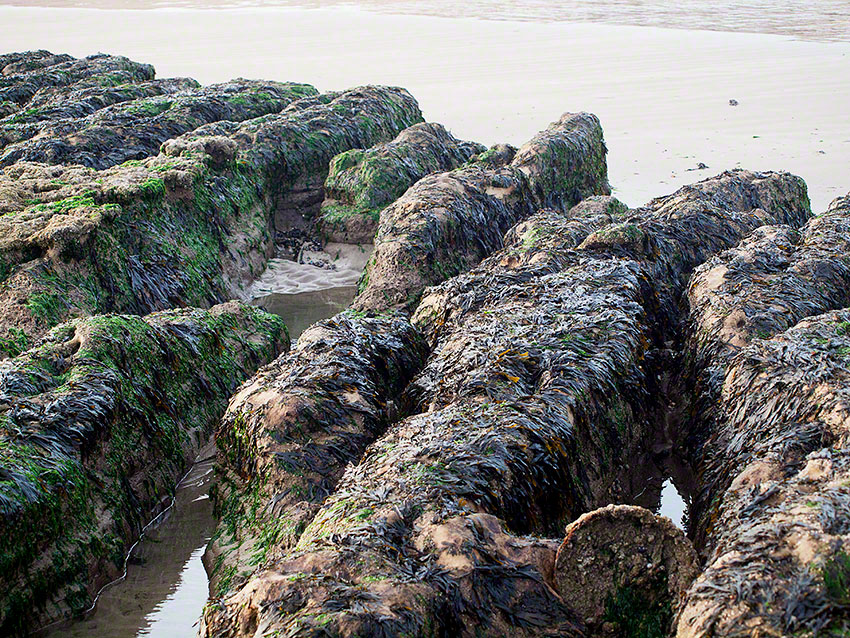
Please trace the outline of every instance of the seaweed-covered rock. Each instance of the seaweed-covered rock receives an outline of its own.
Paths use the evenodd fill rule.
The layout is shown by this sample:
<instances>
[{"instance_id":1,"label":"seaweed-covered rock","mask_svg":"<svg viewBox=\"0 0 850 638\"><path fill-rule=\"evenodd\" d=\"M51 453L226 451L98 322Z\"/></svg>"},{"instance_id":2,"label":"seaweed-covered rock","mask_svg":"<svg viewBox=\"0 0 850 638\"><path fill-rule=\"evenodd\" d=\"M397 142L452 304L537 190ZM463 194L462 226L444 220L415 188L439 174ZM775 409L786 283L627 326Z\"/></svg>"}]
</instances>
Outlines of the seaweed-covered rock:
<instances>
[{"instance_id":1,"label":"seaweed-covered rock","mask_svg":"<svg viewBox=\"0 0 850 638\"><path fill-rule=\"evenodd\" d=\"M424 288L467 270L502 245L503 234L512 226L541 208L555 206L565 210L589 195L609 194L602 129L596 116L587 113L571 114L567 113L521 148L508 166L488 169L486 162L476 162L459 170L429 176L419 181L392 205L382 211L374 251L360 284L361 291L354 304L358 310L378 311L395 306L414 308Z\"/></svg>"},{"instance_id":2,"label":"seaweed-covered rock","mask_svg":"<svg viewBox=\"0 0 850 638\"><path fill-rule=\"evenodd\" d=\"M73 84L65 87L58 87L50 91L37 93L27 104L27 108L16 112L11 112L0 120L0 149L10 144L30 139L42 133L48 128L56 126L57 121L83 118L110 105L174 93L182 90L199 88L199 84L194 80L187 78L168 78L136 83L129 83L116 86L87 86L80 88Z\"/></svg>"},{"instance_id":3,"label":"seaweed-covered rock","mask_svg":"<svg viewBox=\"0 0 850 638\"><path fill-rule=\"evenodd\" d=\"M253 635L258 628L292 636L333 635L579 636L584 622L569 608L569 592L556 593L553 577L553 542L520 534L558 534L578 514L636 494L628 464L648 442L662 382L658 351L666 348L666 334L658 327L681 321L679 305L660 299L682 295L688 272L719 249L730 247L745 234L765 222L791 223L806 214L805 186L790 175L735 172L701 183L631 213L628 228L614 223L611 235L597 230L572 251L566 250L541 266L523 255L520 268L495 273L483 286L437 342L437 348L406 394L402 410L413 413L368 447L360 463L350 467L301 534L295 546L235 592L207 606L202 635ZM501 264L511 251L546 252L553 238L545 243L512 246L491 257L491 264Z\"/></svg>"},{"instance_id":4,"label":"seaweed-covered rock","mask_svg":"<svg viewBox=\"0 0 850 638\"><path fill-rule=\"evenodd\" d=\"M346 312L312 326L300 336L295 348L264 368L235 394L217 433L219 481L213 496L222 520L204 559L211 577L211 590L221 597L243 583L246 576L277 559L294 544L324 498L332 492L347 464L358 460L366 446L383 433L393 416L393 402L416 371L422 367L427 350L423 339L405 319L391 317L365 318Z\"/></svg>"},{"instance_id":5,"label":"seaweed-covered rock","mask_svg":"<svg viewBox=\"0 0 850 638\"><path fill-rule=\"evenodd\" d=\"M501 168L511 163L516 155L518 149L510 144L498 143L484 151L471 157L469 161L488 168Z\"/></svg>"},{"instance_id":6,"label":"seaweed-covered rock","mask_svg":"<svg viewBox=\"0 0 850 638\"><path fill-rule=\"evenodd\" d=\"M79 89L85 86L114 86L122 84L153 80L155 72L153 66L132 61L125 57L97 54L79 60L67 55L55 55L45 51L8 54L0 76L0 103L11 102L22 108L40 92L47 93L58 87L65 87L76 84Z\"/></svg>"},{"instance_id":7,"label":"seaweed-covered rock","mask_svg":"<svg viewBox=\"0 0 850 638\"><path fill-rule=\"evenodd\" d=\"M75 119L64 119L42 124L36 134L23 141L9 144L0 155L0 167L11 165L18 161L42 162L52 164L78 164L98 169L104 169L129 160L140 160L157 154L163 142L211 122L222 120L240 121L279 112L295 100L304 97L318 95L316 89L306 84L240 80L126 101L100 109L89 115Z\"/></svg>"},{"instance_id":8,"label":"seaweed-covered rock","mask_svg":"<svg viewBox=\"0 0 850 638\"><path fill-rule=\"evenodd\" d=\"M46 621L85 611L98 588L120 572L126 548L152 512L167 499L182 472L207 439L237 385L290 344L281 320L256 308L231 302L208 310L173 310L144 317L109 315L79 319L56 327L34 348L0 366L0 634L20 633Z\"/></svg>"},{"instance_id":9,"label":"seaweed-covered rock","mask_svg":"<svg viewBox=\"0 0 850 638\"><path fill-rule=\"evenodd\" d=\"M441 336L456 327L456 319L476 307L477 299L483 299L488 289L519 276L525 278L556 272L564 268L573 255L573 251L590 233L624 219L627 207L613 197L593 197L578 204L565 215L548 209L539 212L510 229L505 236L503 249L487 258L466 274L452 278L438 286L426 289L421 300L412 317L412 321L425 335L433 348Z\"/></svg>"},{"instance_id":10,"label":"seaweed-covered rock","mask_svg":"<svg viewBox=\"0 0 850 638\"><path fill-rule=\"evenodd\" d=\"M472 156L485 150L483 145L457 140L439 123L421 123L404 130L393 141L364 150L354 149L339 155L332 160L325 186L325 195L319 229L330 242L371 243L377 229L380 211L397 199L413 184L428 174L451 170L467 162Z\"/></svg>"},{"instance_id":11,"label":"seaweed-covered rock","mask_svg":"<svg viewBox=\"0 0 850 638\"><path fill-rule=\"evenodd\" d=\"M0 340L11 355L66 317L118 311L142 314L185 304L205 307L241 295L242 287L261 271L274 249L274 232L306 224L301 214L310 201L318 203L330 159L347 148L368 146L391 137L422 118L415 100L402 88L366 87L297 100L282 112L243 122L216 122L165 143L159 156L98 171L78 166L66 167L20 162L0 171Z\"/></svg>"},{"instance_id":12,"label":"seaweed-covered rock","mask_svg":"<svg viewBox=\"0 0 850 638\"><path fill-rule=\"evenodd\" d=\"M834 325L835 312L793 325L809 316L850 305L850 197L836 199L825 214L811 219L800 231L782 226L762 227L735 248L708 262L696 272L690 287L690 328L687 355L692 364L690 375L696 390L690 443L701 471L701 488L691 512L695 536L708 559L708 569L688 594L688 604L679 621L679 635L728 635L741 625L766 633L818 632L826 622L846 623L829 598L829 578L841 578L822 569L841 569L841 557L822 552L824 537L837 547L821 512L814 525L806 509L819 502L820 491L829 496L836 474L815 475L804 467L819 465L825 446L842 448L845 432L839 425L844 412L841 365L841 326ZM739 596L740 583L746 580L757 595ZM836 469L843 465L843 450L834 458ZM755 542L756 534L764 534L764 542ZM829 504L825 511L829 514L837 504Z\"/></svg>"},{"instance_id":13,"label":"seaweed-covered rock","mask_svg":"<svg viewBox=\"0 0 850 638\"><path fill-rule=\"evenodd\" d=\"M593 636L661 636L670 634L670 627L681 596L698 574L696 552L688 539L669 519L655 515L640 506L610 505L581 516L567 527L564 540L558 551L555 568L555 581L560 592L568 598L570 606L583 618Z\"/></svg>"},{"instance_id":14,"label":"seaweed-covered rock","mask_svg":"<svg viewBox=\"0 0 850 638\"><path fill-rule=\"evenodd\" d=\"M847 603L850 598L850 439L850 309L812 317L769 339L755 339L730 361L726 374L719 411L725 417L716 427L724 446L715 443L715 463L723 463L727 486L714 494L716 500L708 524L712 551L704 571L687 593L686 604L679 616L677 636L739 636L743 630L749 635L841 635L850 625Z\"/></svg>"},{"instance_id":15,"label":"seaweed-covered rock","mask_svg":"<svg viewBox=\"0 0 850 638\"><path fill-rule=\"evenodd\" d=\"M696 271L689 287L691 333L689 337L691 354L699 391L705 395L698 409L699 414L717 398L726 365L734 355L754 339L770 337L789 328L805 317L850 305L850 197L836 199L825 213L813 218L799 231L787 226L766 226L757 230L736 247L713 258Z\"/></svg>"}]
</instances>

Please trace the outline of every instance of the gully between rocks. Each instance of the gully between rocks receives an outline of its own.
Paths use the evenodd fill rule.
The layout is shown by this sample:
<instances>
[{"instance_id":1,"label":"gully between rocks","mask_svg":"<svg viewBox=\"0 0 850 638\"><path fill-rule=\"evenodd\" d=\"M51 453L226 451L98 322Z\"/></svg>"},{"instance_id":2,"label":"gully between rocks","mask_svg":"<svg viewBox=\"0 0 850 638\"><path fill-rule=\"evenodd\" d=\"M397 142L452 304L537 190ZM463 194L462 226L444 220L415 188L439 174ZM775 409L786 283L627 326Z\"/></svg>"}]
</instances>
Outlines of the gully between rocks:
<instances>
[{"instance_id":1,"label":"gully between rocks","mask_svg":"<svg viewBox=\"0 0 850 638\"><path fill-rule=\"evenodd\" d=\"M209 579L201 560L216 525L209 496L216 445L210 440L176 489L173 505L150 524L140 542L133 547L127 559L126 576L103 589L91 614L82 621L54 626L41 633L46 638L165 638L195 635L200 614L208 596ZM322 256L336 267L330 268L281 259L272 260L267 270L251 289L251 302L283 318L294 342L307 327L344 309L350 304L356 292L356 281L372 247L332 245Z\"/></svg>"}]
</instances>

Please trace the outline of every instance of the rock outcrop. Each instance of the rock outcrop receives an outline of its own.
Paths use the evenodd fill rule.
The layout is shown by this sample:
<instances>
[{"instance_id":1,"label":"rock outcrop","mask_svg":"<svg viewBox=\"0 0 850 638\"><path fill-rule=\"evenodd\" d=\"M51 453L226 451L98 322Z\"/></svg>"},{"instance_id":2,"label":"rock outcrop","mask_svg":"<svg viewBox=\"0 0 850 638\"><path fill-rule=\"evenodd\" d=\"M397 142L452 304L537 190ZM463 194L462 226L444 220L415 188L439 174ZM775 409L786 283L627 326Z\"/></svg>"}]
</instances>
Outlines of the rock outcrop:
<instances>
[{"instance_id":1,"label":"rock outcrop","mask_svg":"<svg viewBox=\"0 0 850 638\"><path fill-rule=\"evenodd\" d=\"M364 150L356 149L340 154L332 160L325 186L325 200L322 205L320 231L328 241L351 243L371 243L375 235L381 210L403 195L406 190L416 182L429 174L453 170L466 162L473 156L485 151L485 147L476 143L457 140L439 123L421 123L404 130L393 141Z\"/></svg>"},{"instance_id":2,"label":"rock outcrop","mask_svg":"<svg viewBox=\"0 0 850 638\"><path fill-rule=\"evenodd\" d=\"M394 203L382 211L374 251L360 284L361 291L354 304L359 311L379 311L393 307L414 309L425 286L436 284L468 269L502 246L503 235L512 226L541 208L556 207L564 211L587 196L609 194L602 128L594 115L568 113L522 147L508 165L494 168L481 161L451 172L435 174L421 179Z\"/></svg>"},{"instance_id":3,"label":"rock outcrop","mask_svg":"<svg viewBox=\"0 0 850 638\"><path fill-rule=\"evenodd\" d=\"M173 310L143 317L108 315L79 319L56 327L35 347L0 366L0 633L8 635L87 610L97 589L122 571L125 551L154 510L164 506L177 481L218 422L232 392L243 380L290 345L282 319L252 307L231 302L208 310Z\"/></svg>"},{"instance_id":4,"label":"rock outcrop","mask_svg":"<svg viewBox=\"0 0 850 638\"><path fill-rule=\"evenodd\" d=\"M594 226L613 217L607 207L586 206L587 219L556 220L547 212L513 232L508 245L478 269L457 279L476 280L463 302L446 305L461 309L446 331L428 337L437 348L402 399L402 411L409 414L367 449L361 461L347 470L290 549L232 593L207 605L202 635L253 635L258 628L300 637L325 632L334 635L510 636L580 635L584 622L569 606L569 592L556 593L554 574L556 541L520 534L561 535L565 525L583 512L635 494L628 461L641 451L656 413L668 327L682 322L678 302L693 268L764 223L803 223L809 214L803 181L786 174L757 174L738 171L701 182L635 211L612 213L623 220L600 228ZM560 221L564 236L524 242L536 223L555 232Z\"/></svg>"},{"instance_id":5,"label":"rock outcrop","mask_svg":"<svg viewBox=\"0 0 850 638\"><path fill-rule=\"evenodd\" d=\"M696 534L708 559L706 570L688 593L688 604L679 618L679 636L733 635L741 627L766 634L814 633L845 624L841 587L850 566L841 552L850 539L839 521L848 507L841 482L846 474L846 436L850 422L846 394L848 367L847 311L824 311L850 307L850 196L833 201L826 213L810 220L799 232L783 226L761 228L734 249L719 256L697 271L689 291L691 304L689 345L697 394L694 447L702 471L702 489L693 512Z\"/></svg>"},{"instance_id":6,"label":"rock outcrop","mask_svg":"<svg viewBox=\"0 0 850 638\"><path fill-rule=\"evenodd\" d=\"M391 137L422 118L415 100L401 88L369 87L297 100L280 113L241 122L214 122L165 143L158 156L99 171L77 166L50 166L20 161L0 172L0 341L12 355L65 318L109 312L146 313L176 306L193 305L205 307L240 295L243 287L259 274L274 250L274 232L308 224L302 214L320 203L329 160L344 149L368 146Z\"/></svg>"},{"instance_id":7,"label":"rock outcrop","mask_svg":"<svg viewBox=\"0 0 850 638\"><path fill-rule=\"evenodd\" d=\"M395 416L393 406L404 387L423 364L428 350L422 338L408 322L398 317L367 318L348 312L318 323L303 333L294 349L264 368L234 396L218 430L217 485L213 497L222 521L204 559L211 577L211 590L220 598L244 583L246 577L272 563L294 545L325 497L332 493L347 464L357 461L367 446L382 434Z\"/></svg>"},{"instance_id":8,"label":"rock outcrop","mask_svg":"<svg viewBox=\"0 0 850 638\"><path fill-rule=\"evenodd\" d=\"M67 120L78 120L106 107L116 104L175 93L182 90L199 88L199 84L194 80L187 78L167 78L134 83L127 83L116 86L86 86L80 89L74 84L37 93L27 104L27 108L7 113L0 111L0 151L10 144L25 141L43 133L45 129L55 126L58 121Z\"/></svg>"},{"instance_id":9,"label":"rock outcrop","mask_svg":"<svg viewBox=\"0 0 850 638\"><path fill-rule=\"evenodd\" d=\"M21 140L8 143L0 156L0 167L9 166L19 161L40 162L51 164L78 164L101 170L127 161L144 159L158 154L161 143L206 124L220 120L241 121L281 111L295 100L319 94L312 86L303 84L240 80L228 82L124 101L99 109L89 115L72 119L42 120L30 136L18 133ZM28 109L25 116L34 117L34 110L44 117L43 109ZM117 89L109 89L111 95L118 93ZM7 119L18 120L17 115Z\"/></svg>"},{"instance_id":10,"label":"rock outcrop","mask_svg":"<svg viewBox=\"0 0 850 638\"><path fill-rule=\"evenodd\" d=\"M6 54L0 58L0 104L9 104L14 111L25 109L28 103L39 96L49 95L56 90L73 85L77 88L113 86L153 80L155 72L153 66L132 61L125 57L97 54L78 60L66 54L57 55L45 51Z\"/></svg>"}]
</instances>

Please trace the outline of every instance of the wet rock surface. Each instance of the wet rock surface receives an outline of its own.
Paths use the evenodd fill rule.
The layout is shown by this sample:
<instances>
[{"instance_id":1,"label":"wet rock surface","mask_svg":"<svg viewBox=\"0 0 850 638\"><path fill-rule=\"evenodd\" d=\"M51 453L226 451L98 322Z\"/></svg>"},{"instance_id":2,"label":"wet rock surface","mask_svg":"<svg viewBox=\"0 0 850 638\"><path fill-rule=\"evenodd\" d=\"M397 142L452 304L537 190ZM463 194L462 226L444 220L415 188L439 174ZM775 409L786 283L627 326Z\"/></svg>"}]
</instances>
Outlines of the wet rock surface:
<instances>
[{"instance_id":1,"label":"wet rock surface","mask_svg":"<svg viewBox=\"0 0 850 638\"><path fill-rule=\"evenodd\" d=\"M166 142L160 155L100 171L77 166L48 166L40 163L18 162L0 172L0 340L6 353L14 355L56 323L71 316L118 311L144 313L181 305L207 306L239 295L274 254L274 230L308 226L309 199L321 201L321 188L331 158L344 149L389 139L422 117L414 99L403 89L369 87L297 100L280 113L242 122L217 122Z\"/></svg>"},{"instance_id":2,"label":"wet rock surface","mask_svg":"<svg viewBox=\"0 0 850 638\"><path fill-rule=\"evenodd\" d=\"M585 620L570 607L568 592L557 592L554 576L554 551L566 523L584 512L636 493L629 481L628 460L640 453L658 409L658 351L666 347L659 327L681 320L672 298L683 293L689 271L716 252L731 246L763 222L799 223L806 214L805 188L798 178L784 174L758 174L743 172L728 173L654 201L647 208L624 212L614 203L614 223L595 231L596 224L612 219L607 203L580 208L572 219L545 212L511 233L506 246L478 269L457 279L480 278L471 288L478 296L456 305L464 312L430 341L436 348L401 400L405 417L368 448L359 463L347 469L291 549L233 593L208 606L202 635L252 635L259 627L298 636L324 631L336 635L581 635ZM563 236L544 234L544 243L522 241L536 223ZM538 261L527 253L545 253Z\"/></svg>"},{"instance_id":3,"label":"wet rock surface","mask_svg":"<svg viewBox=\"0 0 850 638\"><path fill-rule=\"evenodd\" d=\"M82 117L62 117L68 111L46 111L44 107L25 110L25 118L39 117L42 121L36 126L16 125L17 130L5 132L4 137L10 139L0 155L0 168L19 161L42 162L50 164L78 164L101 170L131 160L140 160L157 155L163 142L211 122L221 120L240 121L279 112L296 99L319 94L314 88L304 84L234 80L230 82L157 94L143 86L138 87L136 97L103 107ZM167 89L172 87L158 83L150 88ZM111 89L107 95L121 96L117 89ZM23 116L16 115L8 119L18 122ZM91 98L83 104L91 104Z\"/></svg>"},{"instance_id":4,"label":"wet rock surface","mask_svg":"<svg viewBox=\"0 0 850 638\"><path fill-rule=\"evenodd\" d=\"M208 310L174 310L141 317L112 315L79 319L56 327L36 347L0 365L0 556L2 560L0 607L0 628L5 635L87 610L97 589L120 572L125 551L149 517L167 499L182 472L190 464L220 418L231 392L251 373L289 345L283 321L256 308L231 302Z\"/></svg>"},{"instance_id":5,"label":"wet rock surface","mask_svg":"<svg viewBox=\"0 0 850 638\"><path fill-rule=\"evenodd\" d=\"M397 199L418 180L432 173L448 171L459 167L475 155L484 151L485 147L476 143L457 140L439 123L421 123L404 130L393 141L364 150L352 150L335 157L331 163L325 186L325 200L322 205L321 232L330 242L371 243L377 230L380 211Z\"/></svg>"},{"instance_id":6,"label":"wet rock surface","mask_svg":"<svg viewBox=\"0 0 850 638\"><path fill-rule=\"evenodd\" d=\"M704 545L708 563L704 572L688 593L687 605L678 619L679 636L730 635L743 626L754 632L811 634L846 627L843 600L847 569L843 521L846 509L839 486L843 473L847 419L846 377L848 369L845 311L820 312L848 306L848 232L850 228L850 198L835 199L826 213L812 219L797 233L783 227L761 228L734 250L707 264L695 277L690 290L693 359L701 364L699 405L706 413L695 436L696 450L704 479L696 509L697 537Z\"/></svg>"},{"instance_id":7,"label":"wet rock surface","mask_svg":"<svg viewBox=\"0 0 850 638\"><path fill-rule=\"evenodd\" d=\"M581 516L566 528L565 538L558 551L555 567L555 581L558 589L585 622L591 635L606 636L666 635L673 617L682 595L698 573L697 555L688 539L670 520L653 514L644 508L624 505L611 505Z\"/></svg>"},{"instance_id":8,"label":"wet rock surface","mask_svg":"<svg viewBox=\"0 0 850 638\"><path fill-rule=\"evenodd\" d=\"M850 457L846 438L850 420L850 195L812 218L804 182L787 173L727 171L632 210L609 194L602 125L591 113L566 114L519 149L458 141L440 124L424 124L417 103L403 88L372 86L322 94L305 84L239 79L205 88L188 78L157 79L151 66L103 53L83 59L38 50L0 56L0 415L0 634L23 634L46 621L84 612L101 585L120 572L124 552L148 516L165 506L180 474L214 428L217 440L215 506L219 526L204 558L212 586L201 624L201 636L624 636L841 635L850 629ZM352 308L305 330L291 352L282 319L225 299L250 297L272 257L280 273L338 268L326 239L369 240L377 227L376 245ZM667 520L648 512L649 468L675 467L689 495L688 540Z\"/></svg>"},{"instance_id":9,"label":"wet rock surface","mask_svg":"<svg viewBox=\"0 0 850 638\"><path fill-rule=\"evenodd\" d=\"M588 196L609 193L602 129L596 116L585 113L573 114L567 113L517 151L509 165L490 169L486 162L476 162L460 170L432 175L421 179L393 204L382 211L374 251L360 284L361 291L353 306L359 310L378 311L392 307L415 308L423 289L465 271L502 246L503 234L512 226L541 208L555 206L568 208Z\"/></svg>"},{"instance_id":10,"label":"wet rock surface","mask_svg":"<svg viewBox=\"0 0 850 638\"><path fill-rule=\"evenodd\" d=\"M427 349L423 339L405 319L391 317L365 318L346 312L314 325L301 335L295 348L266 367L240 389L233 398L217 434L219 482L214 497L222 522L205 558L211 574L211 589L220 597L242 584L248 575L272 563L294 545L326 496L332 493L347 464L355 462L395 417L394 402L414 373L423 365Z\"/></svg>"}]
</instances>

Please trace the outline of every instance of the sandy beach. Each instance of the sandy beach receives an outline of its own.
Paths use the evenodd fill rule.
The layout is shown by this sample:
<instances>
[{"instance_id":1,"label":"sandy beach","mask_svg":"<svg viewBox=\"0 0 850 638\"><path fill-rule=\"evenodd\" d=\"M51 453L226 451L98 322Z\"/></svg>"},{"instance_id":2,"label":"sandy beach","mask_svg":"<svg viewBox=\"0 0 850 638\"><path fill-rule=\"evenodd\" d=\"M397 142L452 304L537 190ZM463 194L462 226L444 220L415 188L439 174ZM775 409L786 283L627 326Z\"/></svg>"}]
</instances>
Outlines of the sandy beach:
<instances>
[{"instance_id":1,"label":"sandy beach","mask_svg":"<svg viewBox=\"0 0 850 638\"><path fill-rule=\"evenodd\" d=\"M502 141L520 144L565 111L591 110L601 118L609 150L609 172L615 194L633 207L695 180L736 166L790 171L805 177L815 211L850 188L850 127L847 114L850 103L850 41L825 42L802 39L818 33L818 23L799 26L795 36L566 22L397 15L323 2L320 8L286 7L243 8L214 11L192 8L121 9L117 6L158 6L163 3L98 3L113 10L0 6L4 50L44 48L80 56L99 51L117 52L155 65L159 76L188 75L208 84L238 76L311 82L323 91L373 82L405 86L418 98L427 119L445 124L457 136L489 144ZM840 6L823 28L824 41L841 34L845 23ZM748 28L769 30L764 21L754 20ZM815 4L826 15L833 7L827 2ZM612 20L623 19L623 12L612 11Z\"/></svg>"}]
</instances>

